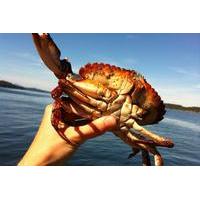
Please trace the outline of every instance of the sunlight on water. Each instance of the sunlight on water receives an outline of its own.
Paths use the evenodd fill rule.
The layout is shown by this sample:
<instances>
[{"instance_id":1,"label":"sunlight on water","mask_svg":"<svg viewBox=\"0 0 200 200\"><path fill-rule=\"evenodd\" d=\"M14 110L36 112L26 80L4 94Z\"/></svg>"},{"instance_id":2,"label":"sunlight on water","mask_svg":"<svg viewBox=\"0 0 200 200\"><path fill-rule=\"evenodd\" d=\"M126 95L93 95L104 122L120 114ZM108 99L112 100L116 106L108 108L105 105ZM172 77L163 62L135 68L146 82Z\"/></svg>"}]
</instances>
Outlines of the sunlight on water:
<instances>
[{"instance_id":1,"label":"sunlight on water","mask_svg":"<svg viewBox=\"0 0 200 200\"><path fill-rule=\"evenodd\" d=\"M183 127L189 129L199 132L200 132L200 125L198 125L194 123L189 122L182 120L175 119L171 118L164 118L163 122L169 124L174 124L174 125Z\"/></svg>"}]
</instances>

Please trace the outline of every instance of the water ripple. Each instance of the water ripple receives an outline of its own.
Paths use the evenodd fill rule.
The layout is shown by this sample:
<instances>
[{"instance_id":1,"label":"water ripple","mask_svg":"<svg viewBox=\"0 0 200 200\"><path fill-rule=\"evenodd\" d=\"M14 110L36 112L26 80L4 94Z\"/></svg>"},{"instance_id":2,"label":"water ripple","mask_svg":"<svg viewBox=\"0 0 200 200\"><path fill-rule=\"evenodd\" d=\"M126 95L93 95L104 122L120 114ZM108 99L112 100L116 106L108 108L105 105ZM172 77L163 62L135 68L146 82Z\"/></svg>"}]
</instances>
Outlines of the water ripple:
<instances>
[{"instance_id":1,"label":"water ripple","mask_svg":"<svg viewBox=\"0 0 200 200\"><path fill-rule=\"evenodd\" d=\"M168 124L172 124L178 126L190 129L196 131L200 132L200 125L190 122L182 120L170 118L165 118L163 122Z\"/></svg>"}]
</instances>

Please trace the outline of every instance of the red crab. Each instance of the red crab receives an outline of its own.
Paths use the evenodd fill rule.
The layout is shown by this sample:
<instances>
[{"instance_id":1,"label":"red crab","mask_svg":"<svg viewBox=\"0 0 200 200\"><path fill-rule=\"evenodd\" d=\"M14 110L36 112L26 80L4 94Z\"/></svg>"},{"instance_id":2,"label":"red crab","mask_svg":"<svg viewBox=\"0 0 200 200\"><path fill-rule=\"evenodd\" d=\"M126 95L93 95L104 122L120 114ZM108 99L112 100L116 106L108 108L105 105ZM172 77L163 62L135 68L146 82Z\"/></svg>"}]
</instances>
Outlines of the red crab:
<instances>
[{"instance_id":1,"label":"red crab","mask_svg":"<svg viewBox=\"0 0 200 200\"><path fill-rule=\"evenodd\" d=\"M52 118L52 124L62 138L69 142L68 138L63 134L68 124L76 125L81 122L95 119L105 115L114 115L118 121L118 127L112 132L126 143L132 147L133 152L129 157L136 155L141 149L142 155L143 165L151 165L149 154L150 153L154 155L154 159L155 165L163 165L163 160L156 147L161 146L170 148L174 145L172 140L158 135L144 128L143 125L155 124L162 120L165 113L165 107L159 95L144 78L142 75L133 70L127 70L108 64L98 63L88 64L81 68L78 74L74 74L72 71L70 62L66 59L60 60L61 52L53 41L49 34L33 34L33 39L39 54L43 61L50 70L54 72L55 76L59 79L57 87L51 93L55 101L53 105ZM69 112L71 117L69 119Z\"/></svg>"}]
</instances>

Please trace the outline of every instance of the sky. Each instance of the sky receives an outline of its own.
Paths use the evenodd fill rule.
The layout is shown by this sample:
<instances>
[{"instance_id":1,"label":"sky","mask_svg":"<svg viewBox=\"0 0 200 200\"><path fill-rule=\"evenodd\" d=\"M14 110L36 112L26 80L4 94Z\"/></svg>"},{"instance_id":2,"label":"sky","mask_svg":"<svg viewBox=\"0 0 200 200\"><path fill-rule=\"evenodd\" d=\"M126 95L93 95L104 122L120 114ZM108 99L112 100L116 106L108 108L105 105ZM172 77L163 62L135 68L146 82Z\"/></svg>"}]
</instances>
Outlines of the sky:
<instances>
[{"instance_id":1,"label":"sky","mask_svg":"<svg viewBox=\"0 0 200 200\"><path fill-rule=\"evenodd\" d=\"M88 63L101 62L112 64L128 69L133 69L143 74L147 81L155 88L166 103L171 103L180 104L186 106L200 106L200 34L134 34L129 33L125 34L50 34L62 52L61 58L67 57L71 63L74 71L77 72L80 67ZM31 34L15 34L0 34L0 80L4 80L24 86L50 90L57 85L57 79L42 62L34 46L32 39Z\"/></svg>"}]
</instances>

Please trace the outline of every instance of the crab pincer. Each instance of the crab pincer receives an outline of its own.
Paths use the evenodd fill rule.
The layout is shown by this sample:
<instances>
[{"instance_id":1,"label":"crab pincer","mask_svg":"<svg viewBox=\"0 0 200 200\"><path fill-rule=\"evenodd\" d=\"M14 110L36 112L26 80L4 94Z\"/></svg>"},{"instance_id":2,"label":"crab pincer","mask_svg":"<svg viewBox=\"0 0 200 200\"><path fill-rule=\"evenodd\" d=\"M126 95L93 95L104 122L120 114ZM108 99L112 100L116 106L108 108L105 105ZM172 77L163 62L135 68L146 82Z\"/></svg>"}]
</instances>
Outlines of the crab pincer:
<instances>
[{"instance_id":1,"label":"crab pincer","mask_svg":"<svg viewBox=\"0 0 200 200\"><path fill-rule=\"evenodd\" d=\"M62 59L60 59L61 53L60 51L52 39L50 35L50 34L45 33L41 34L41 35L37 33L33 33L32 36L37 50L41 58L46 65L56 76L58 78L67 77L65 76L69 73L72 73L71 64L66 58Z\"/></svg>"}]
</instances>

